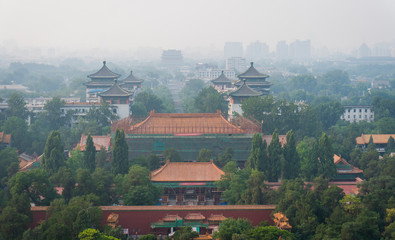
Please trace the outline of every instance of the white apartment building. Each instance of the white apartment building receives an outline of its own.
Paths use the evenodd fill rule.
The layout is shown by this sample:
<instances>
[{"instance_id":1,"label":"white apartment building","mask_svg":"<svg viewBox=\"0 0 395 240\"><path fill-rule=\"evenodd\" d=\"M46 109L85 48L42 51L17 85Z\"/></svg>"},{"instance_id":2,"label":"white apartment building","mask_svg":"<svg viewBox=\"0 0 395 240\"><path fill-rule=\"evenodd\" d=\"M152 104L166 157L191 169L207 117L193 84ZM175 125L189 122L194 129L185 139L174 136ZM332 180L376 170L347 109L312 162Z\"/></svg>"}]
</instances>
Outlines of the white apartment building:
<instances>
[{"instance_id":1,"label":"white apartment building","mask_svg":"<svg viewBox=\"0 0 395 240\"><path fill-rule=\"evenodd\" d=\"M217 78L221 75L222 71L226 77L230 79L235 79L236 77L235 72L234 70L230 70L212 69L201 69L203 70L198 70L197 74L197 78L205 81L209 81Z\"/></svg>"},{"instance_id":2,"label":"white apartment building","mask_svg":"<svg viewBox=\"0 0 395 240\"><path fill-rule=\"evenodd\" d=\"M347 105L349 106L344 106L345 110L344 114L339 117L343 120L350 122L358 122L363 121L370 122L374 121L374 113L371 106L351 106Z\"/></svg>"}]
</instances>

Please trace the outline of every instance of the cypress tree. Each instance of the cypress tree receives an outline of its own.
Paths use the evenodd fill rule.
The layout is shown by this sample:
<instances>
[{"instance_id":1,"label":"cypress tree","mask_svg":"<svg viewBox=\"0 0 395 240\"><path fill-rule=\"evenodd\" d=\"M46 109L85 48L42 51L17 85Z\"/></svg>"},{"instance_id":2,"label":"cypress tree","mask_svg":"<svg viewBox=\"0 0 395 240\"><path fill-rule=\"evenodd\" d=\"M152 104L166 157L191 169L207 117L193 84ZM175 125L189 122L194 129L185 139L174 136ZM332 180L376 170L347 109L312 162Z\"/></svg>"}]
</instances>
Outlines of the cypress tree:
<instances>
[{"instance_id":1,"label":"cypress tree","mask_svg":"<svg viewBox=\"0 0 395 240\"><path fill-rule=\"evenodd\" d=\"M283 168L282 166L283 172L283 177L286 179L293 179L297 177L298 177L300 170L300 159L298 154L296 150L296 142L293 131L291 130L289 131L288 131L286 136L287 142L283 149L284 161Z\"/></svg>"},{"instance_id":2,"label":"cypress tree","mask_svg":"<svg viewBox=\"0 0 395 240\"><path fill-rule=\"evenodd\" d=\"M335 177L337 173L333 158L334 157L334 153L332 148L332 144L329 138L326 133L322 133L322 135L320 139L319 138L318 149L318 156L319 162L318 173L324 177L325 178L331 178Z\"/></svg>"},{"instance_id":3,"label":"cypress tree","mask_svg":"<svg viewBox=\"0 0 395 240\"><path fill-rule=\"evenodd\" d=\"M120 132L117 128L116 133L114 139L114 143L112 151L111 167L114 174L114 175L119 174L124 174L128 173L129 168L128 153L128 147L125 138L125 134L123 130L121 131Z\"/></svg>"},{"instance_id":4,"label":"cypress tree","mask_svg":"<svg viewBox=\"0 0 395 240\"><path fill-rule=\"evenodd\" d=\"M62 142L61 139L59 131L52 131L48 137L47 140L42 159L42 167L51 175L57 172L59 168L65 164L64 151L64 147Z\"/></svg>"},{"instance_id":5,"label":"cypress tree","mask_svg":"<svg viewBox=\"0 0 395 240\"><path fill-rule=\"evenodd\" d=\"M279 138L278 134L277 129L273 133L271 142L268 148L268 163L266 167L265 165L265 171L264 172L269 182L275 182L279 180L281 169L281 159L283 158L282 153L281 143L279 142Z\"/></svg>"},{"instance_id":6,"label":"cypress tree","mask_svg":"<svg viewBox=\"0 0 395 240\"><path fill-rule=\"evenodd\" d=\"M252 141L251 153L247 161L246 166L246 167L250 169L254 169L258 170L258 163L262 160L262 156L263 152L262 153L263 148L262 139L260 134L256 133L257 134L254 134Z\"/></svg>"},{"instance_id":7,"label":"cypress tree","mask_svg":"<svg viewBox=\"0 0 395 240\"><path fill-rule=\"evenodd\" d=\"M386 148L386 153L388 154L392 154L390 153L395 152L395 144L394 137L393 139L391 135L388 140Z\"/></svg>"},{"instance_id":8,"label":"cypress tree","mask_svg":"<svg viewBox=\"0 0 395 240\"><path fill-rule=\"evenodd\" d=\"M375 145L372 137L371 135L368 143L367 150L368 151L376 151L376 145Z\"/></svg>"},{"instance_id":9,"label":"cypress tree","mask_svg":"<svg viewBox=\"0 0 395 240\"><path fill-rule=\"evenodd\" d=\"M95 167L95 159L96 151L95 147L93 143L93 140L90 134L89 134L86 140L86 145L84 155L84 164L85 168L90 170L91 174L94 171Z\"/></svg>"}]
</instances>

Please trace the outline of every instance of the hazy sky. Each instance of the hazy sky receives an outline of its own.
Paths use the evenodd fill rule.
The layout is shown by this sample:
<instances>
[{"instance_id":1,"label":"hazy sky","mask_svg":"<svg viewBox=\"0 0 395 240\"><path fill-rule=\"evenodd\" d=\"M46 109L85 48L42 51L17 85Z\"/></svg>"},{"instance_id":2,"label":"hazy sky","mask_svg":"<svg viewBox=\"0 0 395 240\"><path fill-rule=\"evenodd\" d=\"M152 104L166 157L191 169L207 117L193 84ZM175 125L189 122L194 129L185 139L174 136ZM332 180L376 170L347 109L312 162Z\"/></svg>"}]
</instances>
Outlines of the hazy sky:
<instances>
[{"instance_id":1,"label":"hazy sky","mask_svg":"<svg viewBox=\"0 0 395 240\"><path fill-rule=\"evenodd\" d=\"M188 47L202 47L206 46L223 48L225 41L241 41L245 46L250 42L258 40L268 43L273 50L277 41L283 40L290 41L312 39L312 45L319 46L326 45L332 49L358 48L363 42L371 45L378 42L395 40L395 0L242 0L238 1L226 0L117 0L0 0L0 44L16 40L19 46L89 48L93 47L131 49L142 47L174 48L181 49Z\"/></svg>"}]
</instances>

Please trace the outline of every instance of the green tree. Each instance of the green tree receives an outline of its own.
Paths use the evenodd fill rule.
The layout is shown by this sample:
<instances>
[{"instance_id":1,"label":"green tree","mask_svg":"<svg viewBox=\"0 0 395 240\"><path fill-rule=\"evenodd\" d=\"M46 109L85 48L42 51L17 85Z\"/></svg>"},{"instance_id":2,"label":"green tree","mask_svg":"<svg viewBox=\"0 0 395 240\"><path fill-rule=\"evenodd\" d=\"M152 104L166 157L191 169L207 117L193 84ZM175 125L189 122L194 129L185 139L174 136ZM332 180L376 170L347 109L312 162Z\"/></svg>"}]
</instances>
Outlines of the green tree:
<instances>
[{"instance_id":1,"label":"green tree","mask_svg":"<svg viewBox=\"0 0 395 240\"><path fill-rule=\"evenodd\" d=\"M246 167L253 169L259 170L263 170L264 169L259 169L259 166L265 165L263 164L259 164L264 161L264 157L263 155L265 151L264 152L264 147L262 142L262 138L260 134L256 133L255 133L253 137L252 142L251 152L249 157L246 163Z\"/></svg>"},{"instance_id":2,"label":"green tree","mask_svg":"<svg viewBox=\"0 0 395 240\"><path fill-rule=\"evenodd\" d=\"M74 190L76 181L73 171L69 168L67 168L64 166L60 168L58 172L51 177L50 180L54 185L59 187L63 187L62 196L65 200L67 204L72 197L72 191Z\"/></svg>"},{"instance_id":3,"label":"green tree","mask_svg":"<svg viewBox=\"0 0 395 240\"><path fill-rule=\"evenodd\" d=\"M95 168L95 161L96 149L93 143L93 140L90 134L89 134L86 140L86 145L84 155L84 162L85 168L89 169L91 173L92 172L93 172Z\"/></svg>"},{"instance_id":4,"label":"green tree","mask_svg":"<svg viewBox=\"0 0 395 240\"><path fill-rule=\"evenodd\" d=\"M220 154L219 155L215 162L217 166L222 167L224 167L228 162L232 161L232 159L234 152L232 148L231 147L227 147L224 153Z\"/></svg>"},{"instance_id":5,"label":"green tree","mask_svg":"<svg viewBox=\"0 0 395 240\"><path fill-rule=\"evenodd\" d=\"M151 171L159 168L160 166L160 159L157 155L153 154L152 154L147 157L147 161L149 166L149 170L151 170Z\"/></svg>"},{"instance_id":6,"label":"green tree","mask_svg":"<svg viewBox=\"0 0 395 240\"><path fill-rule=\"evenodd\" d=\"M137 103L139 102L143 104L148 112L154 110L157 112L163 112L164 110L164 108L162 100L156 96L156 95L151 92L147 91L142 91L144 92L140 92L135 98L135 103Z\"/></svg>"},{"instance_id":7,"label":"green tree","mask_svg":"<svg viewBox=\"0 0 395 240\"><path fill-rule=\"evenodd\" d=\"M252 170L251 174L249 178L246 182L246 189L242 196L241 197L244 204L263 204L265 200L264 197L264 189L266 188L265 181L265 176L263 172L260 172L256 170Z\"/></svg>"},{"instance_id":8,"label":"green tree","mask_svg":"<svg viewBox=\"0 0 395 240\"><path fill-rule=\"evenodd\" d=\"M65 165L64 156L64 149L63 144L61 140L60 133L57 131L52 131L48 137L47 140L42 159L42 165L45 170L51 175L54 173L56 173L61 166Z\"/></svg>"},{"instance_id":9,"label":"green tree","mask_svg":"<svg viewBox=\"0 0 395 240\"><path fill-rule=\"evenodd\" d=\"M388 154L392 154L390 153L395 152L395 142L394 137L393 139L391 135L388 140L386 148L386 153Z\"/></svg>"},{"instance_id":10,"label":"green tree","mask_svg":"<svg viewBox=\"0 0 395 240\"><path fill-rule=\"evenodd\" d=\"M199 237L199 234L197 232L193 231L192 232L192 227L188 226L189 227L183 227L175 232L174 237L175 240L188 240L193 239Z\"/></svg>"},{"instance_id":11,"label":"green tree","mask_svg":"<svg viewBox=\"0 0 395 240\"><path fill-rule=\"evenodd\" d=\"M211 86L209 87L203 88L198 94L195 99L195 104L194 102L195 108L199 111L197 112L208 113L214 113L218 111L219 109L226 118L228 111L228 105L223 96Z\"/></svg>"},{"instance_id":12,"label":"green tree","mask_svg":"<svg viewBox=\"0 0 395 240\"><path fill-rule=\"evenodd\" d=\"M3 189L8 181L8 178L11 178L19 169L19 160L17 154L17 150L14 148L4 148L4 149L0 151L0 166L2 166L0 169L0 189Z\"/></svg>"},{"instance_id":13,"label":"green tree","mask_svg":"<svg viewBox=\"0 0 395 240\"><path fill-rule=\"evenodd\" d=\"M299 176L300 170L300 161L298 153L296 150L296 142L293 131L291 130L287 133L286 137L287 141L283 148L284 162L282 167L283 171L283 178L288 179L293 179Z\"/></svg>"},{"instance_id":14,"label":"green tree","mask_svg":"<svg viewBox=\"0 0 395 240\"><path fill-rule=\"evenodd\" d=\"M73 170L74 173L75 171L76 173L77 169L84 168L84 156L83 152L81 152L79 148L78 149L72 150L70 152L70 156L67 161L66 163L67 167Z\"/></svg>"},{"instance_id":15,"label":"green tree","mask_svg":"<svg viewBox=\"0 0 395 240\"><path fill-rule=\"evenodd\" d=\"M125 139L125 134L123 130L121 131L117 128L114 140L114 144L112 149L112 153L111 166L113 175L120 174L126 174L129 168L128 151L128 146Z\"/></svg>"},{"instance_id":16,"label":"green tree","mask_svg":"<svg viewBox=\"0 0 395 240\"><path fill-rule=\"evenodd\" d=\"M308 180L313 180L317 175L318 177L318 144L316 140L317 139L312 138L310 139L306 139L300 142L297 147L297 151L299 155L300 157L301 155L301 176L305 177Z\"/></svg>"},{"instance_id":17,"label":"green tree","mask_svg":"<svg viewBox=\"0 0 395 240\"><path fill-rule=\"evenodd\" d=\"M61 111L61 107L65 105L65 102L58 97L54 97L44 105L44 111L45 109L44 118L41 120L45 121L47 127L51 130L57 130L62 126L69 122L71 117L71 112L68 114L63 114Z\"/></svg>"},{"instance_id":18,"label":"green tree","mask_svg":"<svg viewBox=\"0 0 395 240\"><path fill-rule=\"evenodd\" d=\"M319 119L322 124L324 130L328 129L332 126L336 124L336 123L340 118L340 117L344 112L344 108L340 102L326 102L328 103L323 103L318 105L314 107L314 109L317 114Z\"/></svg>"},{"instance_id":19,"label":"green tree","mask_svg":"<svg viewBox=\"0 0 395 240\"><path fill-rule=\"evenodd\" d=\"M139 240L157 240L157 237L153 234L146 234L148 235L144 235L139 238Z\"/></svg>"},{"instance_id":20,"label":"green tree","mask_svg":"<svg viewBox=\"0 0 395 240\"><path fill-rule=\"evenodd\" d=\"M157 203L161 193L160 189L153 185L150 179L150 173L148 169L144 167L137 165L133 165L130 169L128 174L124 178L122 187L123 191L124 201L126 205L153 205Z\"/></svg>"},{"instance_id":21,"label":"green tree","mask_svg":"<svg viewBox=\"0 0 395 240\"><path fill-rule=\"evenodd\" d=\"M9 117L4 123L3 128L4 132L8 134L11 134L12 139L11 142L12 146L16 147L21 153L24 152L30 147L31 139L30 135L28 131L28 127L27 122L23 119L16 117L12 116L14 117Z\"/></svg>"},{"instance_id":22,"label":"green tree","mask_svg":"<svg viewBox=\"0 0 395 240\"><path fill-rule=\"evenodd\" d=\"M232 240L232 235L235 234L241 234L245 233L251 229L252 227L251 223L248 220L240 218L236 220L232 218L227 218L226 220L222 221L219 227L219 231L213 236L218 238L221 240Z\"/></svg>"},{"instance_id":23,"label":"green tree","mask_svg":"<svg viewBox=\"0 0 395 240\"><path fill-rule=\"evenodd\" d=\"M78 234L78 238L81 240L119 240L119 239L102 233L98 230L97 229L87 228Z\"/></svg>"},{"instance_id":24,"label":"green tree","mask_svg":"<svg viewBox=\"0 0 395 240\"><path fill-rule=\"evenodd\" d=\"M173 148L168 148L164 150L163 153L162 153L166 160L170 160L172 162L182 162L183 160L177 150Z\"/></svg>"},{"instance_id":25,"label":"green tree","mask_svg":"<svg viewBox=\"0 0 395 240\"><path fill-rule=\"evenodd\" d=\"M295 239L292 233L288 231L280 229L274 226L263 226L261 227L257 227L253 228L250 230L248 232L249 239L254 240L259 240L263 239L268 240L276 240L280 239L289 240Z\"/></svg>"},{"instance_id":26,"label":"green tree","mask_svg":"<svg viewBox=\"0 0 395 240\"><path fill-rule=\"evenodd\" d=\"M102 102L99 107L96 108L95 106L91 108L88 112L86 116L86 120L89 121L93 122L97 125L103 128L104 127L109 126L111 125L111 121L116 119L116 117L111 110L110 104L106 102Z\"/></svg>"},{"instance_id":27,"label":"green tree","mask_svg":"<svg viewBox=\"0 0 395 240\"><path fill-rule=\"evenodd\" d=\"M210 150L208 149L203 149L205 148L201 149L198 156L196 161L199 162L209 162L212 156L212 154Z\"/></svg>"},{"instance_id":28,"label":"green tree","mask_svg":"<svg viewBox=\"0 0 395 240\"><path fill-rule=\"evenodd\" d=\"M6 113L8 117L11 117L12 116L20 118L24 120L28 117L28 112L26 107L26 103L21 93L15 92L9 97L8 101L7 99L8 106L7 113Z\"/></svg>"},{"instance_id":29,"label":"green tree","mask_svg":"<svg viewBox=\"0 0 395 240\"><path fill-rule=\"evenodd\" d=\"M319 140L318 149L319 166L318 169L318 173L322 175L323 177L327 178L331 178L335 177L337 173L333 158L334 155L332 147L332 143L328 136L324 132Z\"/></svg>"},{"instance_id":30,"label":"green tree","mask_svg":"<svg viewBox=\"0 0 395 240\"><path fill-rule=\"evenodd\" d=\"M101 147L99 152L96 155L95 160L96 168L107 168L107 152L105 148L103 147Z\"/></svg>"},{"instance_id":31,"label":"green tree","mask_svg":"<svg viewBox=\"0 0 395 240\"><path fill-rule=\"evenodd\" d=\"M265 167L264 172L267 177L269 182L276 182L280 178L281 168L281 163L283 158L282 153L281 143L279 141L278 133L276 129L272 135L272 139L270 144L268 147L268 163Z\"/></svg>"}]
</instances>

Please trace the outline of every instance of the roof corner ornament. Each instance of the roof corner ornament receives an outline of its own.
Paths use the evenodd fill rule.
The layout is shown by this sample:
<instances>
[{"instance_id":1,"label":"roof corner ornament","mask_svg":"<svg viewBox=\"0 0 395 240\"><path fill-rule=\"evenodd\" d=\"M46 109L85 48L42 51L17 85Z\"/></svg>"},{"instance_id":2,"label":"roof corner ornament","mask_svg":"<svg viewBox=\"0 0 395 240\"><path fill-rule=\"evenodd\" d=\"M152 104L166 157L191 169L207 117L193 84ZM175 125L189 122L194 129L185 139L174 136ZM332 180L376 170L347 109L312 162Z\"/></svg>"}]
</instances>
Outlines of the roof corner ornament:
<instances>
[{"instance_id":1,"label":"roof corner ornament","mask_svg":"<svg viewBox=\"0 0 395 240\"><path fill-rule=\"evenodd\" d=\"M106 65L106 61L104 59L103 64L104 65Z\"/></svg>"},{"instance_id":2,"label":"roof corner ornament","mask_svg":"<svg viewBox=\"0 0 395 240\"><path fill-rule=\"evenodd\" d=\"M250 62L251 66L252 68L254 63L254 62Z\"/></svg>"}]
</instances>

